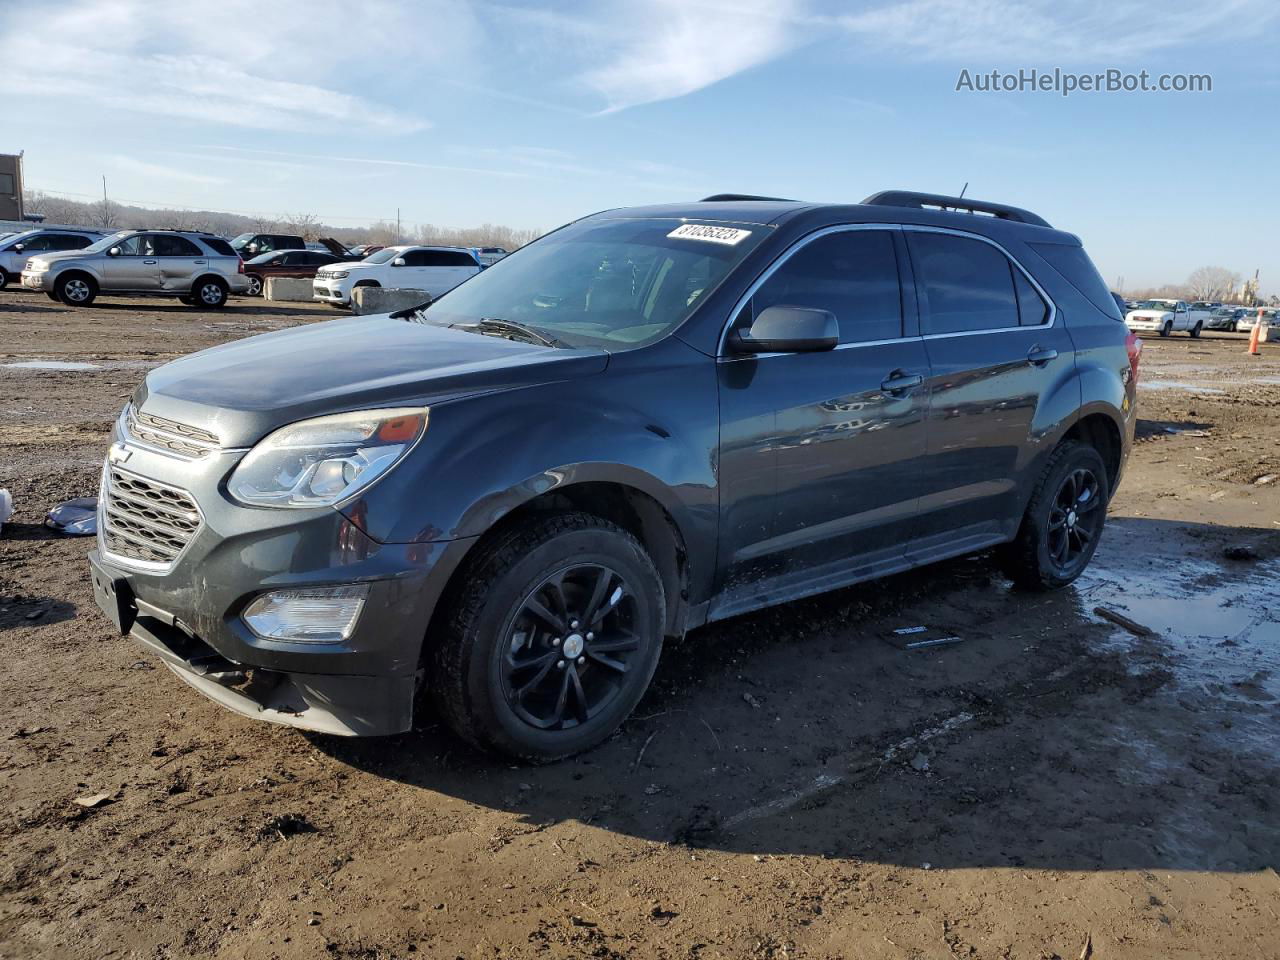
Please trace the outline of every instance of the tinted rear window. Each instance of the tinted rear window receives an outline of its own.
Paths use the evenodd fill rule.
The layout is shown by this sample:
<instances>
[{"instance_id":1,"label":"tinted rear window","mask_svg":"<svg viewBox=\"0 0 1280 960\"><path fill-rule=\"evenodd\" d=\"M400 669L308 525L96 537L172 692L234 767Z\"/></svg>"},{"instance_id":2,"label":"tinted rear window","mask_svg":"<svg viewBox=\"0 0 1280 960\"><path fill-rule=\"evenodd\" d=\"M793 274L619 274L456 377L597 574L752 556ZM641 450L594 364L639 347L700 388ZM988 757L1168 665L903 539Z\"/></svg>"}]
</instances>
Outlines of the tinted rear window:
<instances>
[{"instance_id":1,"label":"tinted rear window","mask_svg":"<svg viewBox=\"0 0 1280 960\"><path fill-rule=\"evenodd\" d=\"M227 256L237 256L236 251L232 248L228 242L220 238L205 237L201 238L205 245L220 255Z\"/></svg>"},{"instance_id":2,"label":"tinted rear window","mask_svg":"<svg viewBox=\"0 0 1280 960\"><path fill-rule=\"evenodd\" d=\"M1045 243L1029 243L1030 247L1048 262L1059 273L1103 313L1117 320L1123 319L1109 289L1082 246Z\"/></svg>"},{"instance_id":3,"label":"tinted rear window","mask_svg":"<svg viewBox=\"0 0 1280 960\"><path fill-rule=\"evenodd\" d=\"M916 272L922 303L922 320L925 334L945 334L1017 327L1020 323L1019 308L1013 281L1013 268L1003 253L991 244L978 240L933 232L909 232L907 238Z\"/></svg>"}]
</instances>

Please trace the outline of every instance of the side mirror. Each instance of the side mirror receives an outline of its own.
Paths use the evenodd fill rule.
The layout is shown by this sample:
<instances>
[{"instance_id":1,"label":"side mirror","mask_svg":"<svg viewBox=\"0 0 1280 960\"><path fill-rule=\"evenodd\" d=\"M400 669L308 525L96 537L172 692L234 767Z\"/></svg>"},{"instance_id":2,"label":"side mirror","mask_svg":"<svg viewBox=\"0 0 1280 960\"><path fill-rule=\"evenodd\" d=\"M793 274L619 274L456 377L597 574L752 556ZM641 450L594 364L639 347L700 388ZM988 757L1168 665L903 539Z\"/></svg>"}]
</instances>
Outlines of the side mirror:
<instances>
[{"instance_id":1,"label":"side mirror","mask_svg":"<svg viewBox=\"0 0 1280 960\"><path fill-rule=\"evenodd\" d=\"M259 245L256 243L250 243L244 248L252 255L256 255L259 251Z\"/></svg>"},{"instance_id":2,"label":"side mirror","mask_svg":"<svg viewBox=\"0 0 1280 960\"><path fill-rule=\"evenodd\" d=\"M117 257L121 255L121 251L118 246L114 246L109 248L107 252L108 256Z\"/></svg>"},{"instance_id":3,"label":"side mirror","mask_svg":"<svg viewBox=\"0 0 1280 960\"><path fill-rule=\"evenodd\" d=\"M392 262L392 266L397 267L402 267L406 265L406 260L402 257L397 257Z\"/></svg>"},{"instance_id":4,"label":"side mirror","mask_svg":"<svg viewBox=\"0 0 1280 960\"><path fill-rule=\"evenodd\" d=\"M729 345L736 352L750 354L772 352L819 352L833 349L840 342L837 318L830 311L795 306L777 305L766 309L757 317L745 334L735 331L729 339Z\"/></svg>"},{"instance_id":5,"label":"side mirror","mask_svg":"<svg viewBox=\"0 0 1280 960\"><path fill-rule=\"evenodd\" d=\"M24 250L26 246L24 243L19 243L14 245L12 249L16 252L20 252Z\"/></svg>"}]
</instances>

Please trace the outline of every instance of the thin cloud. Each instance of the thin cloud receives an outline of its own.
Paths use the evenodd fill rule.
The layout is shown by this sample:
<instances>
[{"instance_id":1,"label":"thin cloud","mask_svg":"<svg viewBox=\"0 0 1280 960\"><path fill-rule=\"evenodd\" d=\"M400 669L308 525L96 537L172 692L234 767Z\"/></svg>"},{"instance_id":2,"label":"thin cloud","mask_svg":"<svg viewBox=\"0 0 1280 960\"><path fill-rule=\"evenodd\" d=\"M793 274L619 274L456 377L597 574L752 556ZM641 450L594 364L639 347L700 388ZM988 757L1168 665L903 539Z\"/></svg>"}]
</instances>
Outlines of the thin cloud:
<instances>
[{"instance_id":1,"label":"thin cloud","mask_svg":"<svg viewBox=\"0 0 1280 960\"><path fill-rule=\"evenodd\" d=\"M685 96L781 56L803 41L794 0L742 0L732 6L702 5L681 0L651 0L640 9L624 6L625 22L618 22L609 62L580 74L579 81L603 96L608 104L602 113L612 113L641 105Z\"/></svg>"},{"instance_id":2,"label":"thin cloud","mask_svg":"<svg viewBox=\"0 0 1280 960\"><path fill-rule=\"evenodd\" d=\"M832 23L877 48L911 51L927 59L956 61L1001 58L1017 62L1124 63L1141 56L1187 44L1252 35L1280 13L1273 0L1227 0L1209 5L1199 0L1135 0L1119 3L1102 0L909 0L831 18Z\"/></svg>"},{"instance_id":3,"label":"thin cloud","mask_svg":"<svg viewBox=\"0 0 1280 960\"><path fill-rule=\"evenodd\" d=\"M166 166L123 155L116 155L111 158L112 164L119 170L147 177L200 185L215 185L228 183L227 178L196 173L186 170Z\"/></svg>"}]
</instances>

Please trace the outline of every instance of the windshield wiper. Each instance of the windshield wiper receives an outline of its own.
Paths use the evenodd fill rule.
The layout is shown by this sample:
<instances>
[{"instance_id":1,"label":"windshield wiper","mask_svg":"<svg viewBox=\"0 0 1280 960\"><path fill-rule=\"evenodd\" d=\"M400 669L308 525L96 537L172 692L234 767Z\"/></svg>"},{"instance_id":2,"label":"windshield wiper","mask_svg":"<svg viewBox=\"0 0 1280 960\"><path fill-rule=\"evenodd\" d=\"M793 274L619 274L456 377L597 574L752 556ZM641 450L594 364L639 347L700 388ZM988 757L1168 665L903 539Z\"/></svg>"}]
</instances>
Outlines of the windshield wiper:
<instances>
[{"instance_id":1,"label":"windshield wiper","mask_svg":"<svg viewBox=\"0 0 1280 960\"><path fill-rule=\"evenodd\" d=\"M483 334L513 334L536 344L552 347L568 347L564 342L534 328L516 322L494 317L482 317L476 324L452 324L453 327L466 330L474 330Z\"/></svg>"}]
</instances>

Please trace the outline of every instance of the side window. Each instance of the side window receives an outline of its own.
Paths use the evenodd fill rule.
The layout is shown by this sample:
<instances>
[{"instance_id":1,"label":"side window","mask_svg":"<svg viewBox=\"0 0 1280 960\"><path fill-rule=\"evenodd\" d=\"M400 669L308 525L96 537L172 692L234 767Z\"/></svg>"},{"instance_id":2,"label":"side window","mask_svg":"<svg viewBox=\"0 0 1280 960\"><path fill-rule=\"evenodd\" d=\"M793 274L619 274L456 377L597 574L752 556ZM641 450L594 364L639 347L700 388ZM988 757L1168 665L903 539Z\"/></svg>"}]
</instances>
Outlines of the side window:
<instances>
[{"instance_id":1,"label":"side window","mask_svg":"<svg viewBox=\"0 0 1280 960\"><path fill-rule=\"evenodd\" d=\"M1013 282L1013 269L1007 258L999 249L983 241L947 234L916 231L908 231L907 236L921 293L923 332L929 335L1019 327L1019 309Z\"/></svg>"},{"instance_id":2,"label":"side window","mask_svg":"<svg viewBox=\"0 0 1280 960\"><path fill-rule=\"evenodd\" d=\"M119 256L140 256L143 252L143 236L136 234L122 240L114 245L119 251Z\"/></svg>"},{"instance_id":3,"label":"side window","mask_svg":"<svg viewBox=\"0 0 1280 960\"><path fill-rule=\"evenodd\" d=\"M202 237L202 242L217 254L224 256L238 256L237 252L233 249L227 241L221 238L211 237Z\"/></svg>"},{"instance_id":4,"label":"side window","mask_svg":"<svg viewBox=\"0 0 1280 960\"><path fill-rule=\"evenodd\" d=\"M277 247L272 237L264 235L258 235L252 242L256 242L258 246L257 254L275 251Z\"/></svg>"},{"instance_id":5,"label":"side window","mask_svg":"<svg viewBox=\"0 0 1280 960\"><path fill-rule=\"evenodd\" d=\"M892 234L884 230L848 230L821 237L803 246L773 272L752 298L751 316L757 316L770 306L783 305L824 309L836 315L842 344L897 338L902 335L901 293Z\"/></svg>"},{"instance_id":6,"label":"side window","mask_svg":"<svg viewBox=\"0 0 1280 960\"><path fill-rule=\"evenodd\" d=\"M201 251L192 243L185 238L171 235L156 235L153 239L157 256L172 257L201 257Z\"/></svg>"},{"instance_id":7,"label":"side window","mask_svg":"<svg viewBox=\"0 0 1280 960\"><path fill-rule=\"evenodd\" d=\"M7 195L15 195L15 187L14 176L8 173L0 174L0 194Z\"/></svg>"},{"instance_id":8,"label":"side window","mask_svg":"<svg viewBox=\"0 0 1280 960\"><path fill-rule=\"evenodd\" d=\"M416 253L417 261L412 264L418 266L440 267L450 265L448 259L448 254L443 251L419 251Z\"/></svg>"},{"instance_id":9,"label":"side window","mask_svg":"<svg viewBox=\"0 0 1280 960\"><path fill-rule=\"evenodd\" d=\"M54 250L52 235L40 235L24 241L23 242L24 248L22 253L29 253Z\"/></svg>"},{"instance_id":10,"label":"side window","mask_svg":"<svg viewBox=\"0 0 1280 960\"><path fill-rule=\"evenodd\" d=\"M1013 273L1017 299L1020 322L1021 326L1030 326L1041 325L1047 322L1049 318L1049 309L1043 298L1020 269L1013 267Z\"/></svg>"},{"instance_id":11,"label":"side window","mask_svg":"<svg viewBox=\"0 0 1280 960\"><path fill-rule=\"evenodd\" d=\"M1034 242L1028 245L1043 258L1069 282L1101 311L1116 320L1122 319L1123 313L1117 310L1109 289L1085 251L1077 245Z\"/></svg>"},{"instance_id":12,"label":"side window","mask_svg":"<svg viewBox=\"0 0 1280 960\"><path fill-rule=\"evenodd\" d=\"M445 260L445 265L463 267L475 267L479 264L472 255L459 251L442 253Z\"/></svg>"},{"instance_id":13,"label":"side window","mask_svg":"<svg viewBox=\"0 0 1280 960\"><path fill-rule=\"evenodd\" d=\"M391 259L403 259L406 266L420 267L421 266L432 266L439 265L431 260L432 253L428 251L409 251L404 253L398 258Z\"/></svg>"},{"instance_id":14,"label":"side window","mask_svg":"<svg viewBox=\"0 0 1280 960\"><path fill-rule=\"evenodd\" d=\"M283 265L290 266L295 266L305 264L307 255L305 253L297 252L290 252L282 255L278 258L278 262Z\"/></svg>"}]
</instances>

